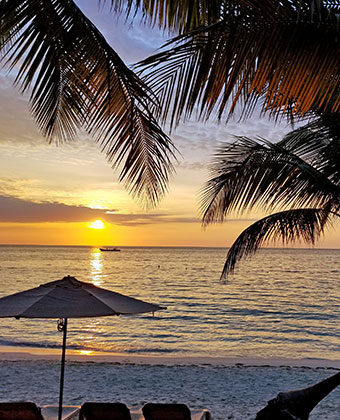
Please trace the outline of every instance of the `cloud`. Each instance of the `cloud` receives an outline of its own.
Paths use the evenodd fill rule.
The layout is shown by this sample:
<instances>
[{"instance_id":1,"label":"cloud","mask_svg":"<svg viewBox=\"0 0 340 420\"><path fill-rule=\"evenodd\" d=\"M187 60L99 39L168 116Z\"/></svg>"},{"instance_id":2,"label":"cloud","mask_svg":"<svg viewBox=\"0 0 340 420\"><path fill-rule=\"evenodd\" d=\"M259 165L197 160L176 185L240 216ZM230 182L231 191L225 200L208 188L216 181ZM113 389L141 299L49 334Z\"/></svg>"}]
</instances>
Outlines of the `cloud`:
<instances>
[{"instance_id":1,"label":"cloud","mask_svg":"<svg viewBox=\"0 0 340 420\"><path fill-rule=\"evenodd\" d=\"M119 213L119 209L95 209L83 206L68 205L54 202L35 202L8 196L0 195L0 223L16 223L77 222L88 222L99 218L105 222L128 227L155 224L178 224L182 223L189 224L201 224L200 218L195 217L164 213L135 213L131 214L123 213ZM226 220L226 223L239 222L253 222L258 219L244 218L246 219L232 219Z\"/></svg>"},{"instance_id":2,"label":"cloud","mask_svg":"<svg viewBox=\"0 0 340 420\"><path fill-rule=\"evenodd\" d=\"M131 226L152 224L165 223L201 223L198 218L187 217L158 213L143 213L129 214L119 213L119 209L95 209L83 206L68 205L54 202L35 202L4 195L0 195L0 223L34 223L57 222L88 222L94 219L100 219L107 222L125 226Z\"/></svg>"},{"instance_id":3,"label":"cloud","mask_svg":"<svg viewBox=\"0 0 340 420\"><path fill-rule=\"evenodd\" d=\"M192 120L186 121L185 124L181 124L172 132L171 136L176 146L179 150L181 154L179 157L176 167L198 172L208 169L210 165L217 148L236 141L236 136L245 136L254 139L262 137L272 142L276 142L282 139L284 135L291 131L292 127L285 121L277 122L272 121L267 117L260 117L256 112L253 117L245 121L240 122L236 117L231 119L226 123L222 122L218 124L212 120L207 122L199 122Z\"/></svg>"},{"instance_id":4,"label":"cloud","mask_svg":"<svg viewBox=\"0 0 340 420\"><path fill-rule=\"evenodd\" d=\"M184 161L175 166L176 168L177 169L181 169L179 168L195 171L206 171L208 166L208 163L197 162L190 162Z\"/></svg>"},{"instance_id":5,"label":"cloud","mask_svg":"<svg viewBox=\"0 0 340 420\"><path fill-rule=\"evenodd\" d=\"M95 218L101 218L105 211L81 206L72 206L59 203L49 202L45 202L39 203L7 196L0 196L0 222L34 223L43 222L81 222L88 221Z\"/></svg>"},{"instance_id":6,"label":"cloud","mask_svg":"<svg viewBox=\"0 0 340 420\"><path fill-rule=\"evenodd\" d=\"M39 132L30 115L27 94L20 94L17 88L13 86L13 76L0 72L0 96L1 104L0 127L0 144L15 145L17 144L31 146L46 145L46 141ZM14 126L16 130L12 130Z\"/></svg>"},{"instance_id":7,"label":"cloud","mask_svg":"<svg viewBox=\"0 0 340 420\"><path fill-rule=\"evenodd\" d=\"M185 217L177 216L166 214L159 213L153 214L144 213L136 214L113 214L111 215L106 213L102 219L120 225L127 226L146 225L150 224L189 223L201 223L200 219L191 217Z\"/></svg>"},{"instance_id":8,"label":"cloud","mask_svg":"<svg viewBox=\"0 0 340 420\"><path fill-rule=\"evenodd\" d=\"M133 11L127 20L124 12L119 16L111 11L109 2L102 2L99 8L98 3L92 0L77 0L76 2L82 11L99 29L107 41L123 60L128 64L133 64L141 60L154 53L162 45L167 41L168 37L166 33L160 30L155 27L151 27L143 23L142 15L139 11L136 15Z\"/></svg>"}]
</instances>

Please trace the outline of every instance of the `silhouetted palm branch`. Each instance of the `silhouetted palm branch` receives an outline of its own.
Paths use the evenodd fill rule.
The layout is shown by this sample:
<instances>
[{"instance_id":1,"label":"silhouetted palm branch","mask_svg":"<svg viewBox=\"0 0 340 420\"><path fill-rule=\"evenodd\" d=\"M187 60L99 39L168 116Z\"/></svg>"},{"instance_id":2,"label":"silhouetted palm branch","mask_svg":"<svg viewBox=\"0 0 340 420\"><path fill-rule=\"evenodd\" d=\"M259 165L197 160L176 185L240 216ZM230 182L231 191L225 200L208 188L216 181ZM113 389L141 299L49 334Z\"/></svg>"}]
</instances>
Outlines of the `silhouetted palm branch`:
<instances>
[{"instance_id":1,"label":"silhouetted palm branch","mask_svg":"<svg viewBox=\"0 0 340 420\"><path fill-rule=\"evenodd\" d=\"M325 224L335 217L339 217L340 199L340 139L339 135L340 119L336 114L325 114L316 120L286 135L280 142L273 144L263 139L254 140L239 136L234 144L229 144L219 150L212 165L212 176L202 191L202 201L203 225L207 225L216 222L222 222L230 213L235 211L239 213L256 208L266 211L284 210L261 219L242 232L230 249L222 276L223 277L234 270L235 264L243 257L255 252L265 241L279 239L286 243L302 240L313 244L323 231Z\"/></svg>"},{"instance_id":2,"label":"silhouetted palm branch","mask_svg":"<svg viewBox=\"0 0 340 420\"><path fill-rule=\"evenodd\" d=\"M211 2L216 8L214 18L188 32L183 32L190 26L185 25L189 2L172 0L160 2L157 10L162 11L160 19L163 25L178 28L180 35L167 44L165 51L143 60L138 66L146 73L146 79L156 91L163 105L163 120L170 114L172 124L178 124L181 119L191 115L197 108L199 117L204 120L215 114L220 120L224 114L229 115L233 113L238 102L243 106L243 116L249 115L259 99L263 98L263 112L267 112L276 117L285 115L290 117L307 115L314 110L338 112L340 104L340 79L332 76L338 73L340 52L338 18L340 6L337 2L332 2L307 0L298 2L273 0L230 0ZM140 1L146 12L153 16L155 2ZM185 9L180 13L177 8L181 3Z\"/></svg>"},{"instance_id":3,"label":"silhouetted palm branch","mask_svg":"<svg viewBox=\"0 0 340 420\"><path fill-rule=\"evenodd\" d=\"M214 222L222 222L226 215L234 211L241 213L256 207L269 211L280 208L312 207L317 208L324 206L335 200L335 205L339 204L340 187L336 185L317 167L316 163L322 167L321 151L326 148L328 143L324 144L313 132L308 136L303 136L304 140L300 145L301 132L297 131L297 140L294 144L291 136L288 144L287 136L281 143L272 144L262 139L255 141L245 137L239 137L237 142L219 150L212 165L212 177L207 183L202 192L202 204L203 224L207 225Z\"/></svg>"},{"instance_id":4,"label":"silhouetted palm branch","mask_svg":"<svg viewBox=\"0 0 340 420\"><path fill-rule=\"evenodd\" d=\"M141 11L146 22L152 25L156 25L164 29L173 30L182 33L189 31L203 24L209 24L215 22L219 19L221 12L225 2L224 0L111 0L112 8L117 12L124 12L127 16L138 11Z\"/></svg>"},{"instance_id":5,"label":"silhouetted palm branch","mask_svg":"<svg viewBox=\"0 0 340 420\"><path fill-rule=\"evenodd\" d=\"M282 147L292 150L301 157L309 162L331 180L335 184L339 185L340 179L340 119L338 115L333 113L326 113L320 115L317 119L298 129L286 135L280 143ZM310 149L312 155L308 155Z\"/></svg>"},{"instance_id":6,"label":"silhouetted palm branch","mask_svg":"<svg viewBox=\"0 0 340 420\"><path fill-rule=\"evenodd\" d=\"M276 240L279 238L285 243L290 243L302 240L313 245L323 232L327 224L331 223L331 217L333 214L323 209L294 209L286 211L279 212L261 219L250 226L241 233L231 247L228 252L225 264L221 275L221 279L225 279L227 275L233 272L237 262L248 255L254 254L261 246L265 242L272 239Z\"/></svg>"},{"instance_id":7,"label":"silhouetted palm branch","mask_svg":"<svg viewBox=\"0 0 340 420\"><path fill-rule=\"evenodd\" d=\"M124 181L128 189L142 201L154 205L163 195L166 190L169 176L173 170L171 161L175 150L169 137L164 133L151 113L151 107L157 108L157 99L141 79L128 69L112 48L107 43L99 31L83 14L72 0L7 0L1 2L0 12L1 32L1 43L7 65L17 70L16 83L20 84L23 91L31 88L31 108L39 127L50 140L55 139L61 142L68 141L74 138L79 128L84 128L96 137L113 166L123 165L120 179Z\"/></svg>"}]
</instances>

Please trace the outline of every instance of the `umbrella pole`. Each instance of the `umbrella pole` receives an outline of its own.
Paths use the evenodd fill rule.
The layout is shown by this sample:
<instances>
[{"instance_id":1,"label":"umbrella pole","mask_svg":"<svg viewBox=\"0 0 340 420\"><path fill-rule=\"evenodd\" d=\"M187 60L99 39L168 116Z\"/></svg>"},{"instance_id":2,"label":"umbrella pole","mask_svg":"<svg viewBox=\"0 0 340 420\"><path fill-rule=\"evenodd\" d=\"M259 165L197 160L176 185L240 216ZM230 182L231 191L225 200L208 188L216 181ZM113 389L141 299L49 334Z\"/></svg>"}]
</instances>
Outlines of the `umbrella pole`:
<instances>
[{"instance_id":1,"label":"umbrella pole","mask_svg":"<svg viewBox=\"0 0 340 420\"><path fill-rule=\"evenodd\" d=\"M62 352L61 365L60 384L59 403L58 416L58 420L61 420L62 416L63 395L64 381L65 360L66 346L67 326L67 318L64 318L63 321L62 325L63 337Z\"/></svg>"}]
</instances>

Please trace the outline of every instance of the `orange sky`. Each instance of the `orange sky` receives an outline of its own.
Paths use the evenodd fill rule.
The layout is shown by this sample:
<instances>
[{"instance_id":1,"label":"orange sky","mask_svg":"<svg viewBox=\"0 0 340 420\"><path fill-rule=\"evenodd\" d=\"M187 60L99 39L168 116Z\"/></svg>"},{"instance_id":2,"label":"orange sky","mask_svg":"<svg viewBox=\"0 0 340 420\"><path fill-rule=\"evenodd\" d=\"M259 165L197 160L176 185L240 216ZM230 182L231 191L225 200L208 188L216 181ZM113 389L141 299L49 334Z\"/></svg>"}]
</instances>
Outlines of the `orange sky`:
<instances>
[{"instance_id":1,"label":"orange sky","mask_svg":"<svg viewBox=\"0 0 340 420\"><path fill-rule=\"evenodd\" d=\"M199 192L209 176L207 167L216 147L223 142L231 140L233 135L260 136L272 141L278 140L292 128L285 122L275 125L268 120L255 117L245 123L230 121L227 125L214 123L204 124L189 122L179 127L171 136L181 154L176 165L176 173L170 183L169 192L157 208L146 211L135 202L118 182L118 174L113 171L93 139L83 133L79 135L78 141L58 147L53 144L49 145L39 132L30 116L27 96L21 96L13 86L14 74L1 72L0 99L1 104L0 133L0 244L13 244L155 246L230 246L240 232L256 219L256 214L245 215L243 220L232 220L224 224L210 227L205 230L201 227L199 210ZM133 63L153 53L156 45L161 45L165 37L155 30L136 24L132 27L124 24L124 19L118 22L104 11L99 13L96 2L82 1L86 14L95 21L114 48L127 63ZM334 248L339 247L340 230L338 226L317 245ZM92 229L87 226L96 219L105 221L105 229Z\"/></svg>"}]
</instances>

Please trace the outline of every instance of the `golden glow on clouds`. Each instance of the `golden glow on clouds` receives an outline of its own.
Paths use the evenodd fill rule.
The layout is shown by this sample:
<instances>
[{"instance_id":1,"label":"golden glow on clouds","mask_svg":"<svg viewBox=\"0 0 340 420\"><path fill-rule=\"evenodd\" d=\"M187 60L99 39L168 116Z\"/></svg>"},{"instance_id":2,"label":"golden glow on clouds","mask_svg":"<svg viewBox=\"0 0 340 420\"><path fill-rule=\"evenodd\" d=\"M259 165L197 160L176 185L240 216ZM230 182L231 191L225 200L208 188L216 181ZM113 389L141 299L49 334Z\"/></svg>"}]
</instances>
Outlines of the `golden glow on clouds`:
<instances>
[{"instance_id":1,"label":"golden glow on clouds","mask_svg":"<svg viewBox=\"0 0 340 420\"><path fill-rule=\"evenodd\" d=\"M100 258L104 257L99 254L98 247L105 246L202 246L225 247L230 246L242 230L249 226L250 222L240 220L219 225L214 225L204 230L199 223L164 223L147 225L123 226L106 223L106 229L88 229L88 223L0 223L0 244L59 245L84 245L96 247L91 268L93 281L100 281L101 276ZM339 248L339 231L329 229L327 237L317 242L316 247L331 248ZM296 243L297 247L305 247L305 244ZM277 242L277 246L282 246L281 242Z\"/></svg>"},{"instance_id":2,"label":"golden glow on clouds","mask_svg":"<svg viewBox=\"0 0 340 420\"><path fill-rule=\"evenodd\" d=\"M94 221L88 225L89 228L96 229L105 229L105 223L104 225L103 221L99 220L96 220Z\"/></svg>"},{"instance_id":3,"label":"golden glow on clouds","mask_svg":"<svg viewBox=\"0 0 340 420\"><path fill-rule=\"evenodd\" d=\"M216 226L203 230L200 224L166 223L125 226L106 223L106 229L88 229L88 223L65 223L0 223L0 244L64 245L85 245L94 247L109 246L211 246L228 246L240 231L241 227L245 228L249 224L232 223L227 231L227 226ZM232 235L229 228L233 228ZM97 269L99 270L99 263Z\"/></svg>"},{"instance_id":4,"label":"golden glow on clouds","mask_svg":"<svg viewBox=\"0 0 340 420\"><path fill-rule=\"evenodd\" d=\"M103 210L107 208L101 203L95 202L96 203L92 203L88 205L89 208L94 209L99 209Z\"/></svg>"}]
</instances>

